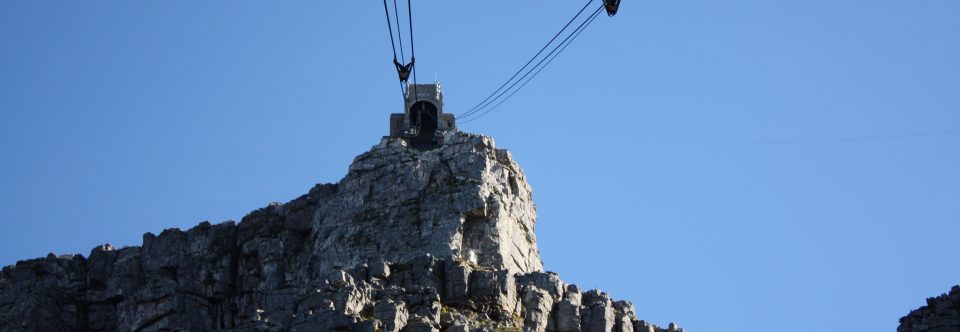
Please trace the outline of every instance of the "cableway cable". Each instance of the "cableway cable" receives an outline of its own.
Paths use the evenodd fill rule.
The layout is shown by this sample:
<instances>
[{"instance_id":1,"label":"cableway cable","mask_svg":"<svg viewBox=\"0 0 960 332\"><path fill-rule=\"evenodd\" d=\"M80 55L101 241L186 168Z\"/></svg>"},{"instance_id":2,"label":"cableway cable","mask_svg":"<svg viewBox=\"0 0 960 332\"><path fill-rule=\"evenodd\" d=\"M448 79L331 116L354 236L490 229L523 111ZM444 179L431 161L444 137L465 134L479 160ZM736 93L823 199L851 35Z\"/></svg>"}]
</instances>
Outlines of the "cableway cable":
<instances>
[{"instance_id":1,"label":"cableway cable","mask_svg":"<svg viewBox=\"0 0 960 332\"><path fill-rule=\"evenodd\" d=\"M488 113L496 109L524 87L538 75L541 71L552 63L587 27L599 16L600 11L598 8L587 20L585 25L581 25L578 29L573 32L572 37L560 44L559 49L555 54L551 51L552 56L548 54L549 60L537 69L537 66L530 70L536 70L532 75L523 82L520 86L515 89L508 95L493 106L485 111L461 122L462 123L468 123L478 119Z\"/></svg>"},{"instance_id":2,"label":"cableway cable","mask_svg":"<svg viewBox=\"0 0 960 332\"><path fill-rule=\"evenodd\" d=\"M495 109L514 94L521 89L551 62L589 25L590 25L605 7L601 5L585 20L572 32L557 45L533 67L517 80L512 83L507 89L502 91L498 95L485 105L472 112L468 112L457 119L466 119L461 123L466 123L477 119ZM527 79L523 84L515 90L511 91L517 85L525 79ZM492 107L486 108L491 104L498 99L501 100ZM499 99L510 91L512 93L503 99ZM465 118L473 116L468 119ZM481 112L485 108L487 109Z\"/></svg>"},{"instance_id":3,"label":"cableway cable","mask_svg":"<svg viewBox=\"0 0 960 332\"><path fill-rule=\"evenodd\" d=\"M404 50L401 33L400 24L398 16L398 10L397 1L393 0L394 12L394 17L397 31L400 48L400 54L402 59L405 59Z\"/></svg>"},{"instance_id":4,"label":"cableway cable","mask_svg":"<svg viewBox=\"0 0 960 332\"><path fill-rule=\"evenodd\" d=\"M408 13L409 29L409 33L411 53L411 60L410 64L412 68L413 73L414 85L414 99L415 103L418 100L419 96L417 92L417 81L415 61L414 39L413 28L412 9L411 0L408 0Z\"/></svg>"},{"instance_id":5,"label":"cableway cable","mask_svg":"<svg viewBox=\"0 0 960 332\"><path fill-rule=\"evenodd\" d=\"M396 46L391 22L390 21L389 12L386 0L383 0L385 15L387 21L388 31L390 35L390 38L393 55L393 61L396 65L398 63L397 54L397 50ZM403 99L407 95L406 86L401 79L400 85L401 95ZM401 54L403 53L402 38L400 35L399 20L396 21L397 27L397 39L399 39L401 46ZM396 14L396 4L394 0L395 10Z\"/></svg>"},{"instance_id":6,"label":"cableway cable","mask_svg":"<svg viewBox=\"0 0 960 332\"><path fill-rule=\"evenodd\" d=\"M386 0L383 0L384 9L385 13L385 16L387 20L388 31L390 35L390 39L393 53L394 60L397 61L397 55L396 48L393 31L392 25L390 20L388 8ZM399 21L398 24L398 33L399 31Z\"/></svg>"},{"instance_id":7,"label":"cableway cable","mask_svg":"<svg viewBox=\"0 0 960 332\"><path fill-rule=\"evenodd\" d=\"M391 42L391 48L393 56L393 63L397 72L401 87L401 94L405 100L408 96L409 79L412 73L414 77L413 84L415 92L416 90L415 55L413 39L412 0L407 0L407 6L408 17L411 58L409 63L404 64L400 62L401 59L406 60L405 52L405 48L399 16L399 7L396 0L392 0L394 9L394 22L391 22L389 7L386 0L382 0ZM399 43L400 52L400 58L397 57L397 43ZM394 23L396 27L396 35L394 35ZM414 100L416 100L416 93L414 93Z\"/></svg>"},{"instance_id":8,"label":"cableway cable","mask_svg":"<svg viewBox=\"0 0 960 332\"><path fill-rule=\"evenodd\" d=\"M582 7L578 13L565 24L563 28L559 31L523 66L498 88L475 106L457 118L463 118L475 113L493 101L489 100L502 91L501 90L509 84L535 60L580 16L593 1L594 0L588 0L588 2Z\"/></svg>"}]
</instances>

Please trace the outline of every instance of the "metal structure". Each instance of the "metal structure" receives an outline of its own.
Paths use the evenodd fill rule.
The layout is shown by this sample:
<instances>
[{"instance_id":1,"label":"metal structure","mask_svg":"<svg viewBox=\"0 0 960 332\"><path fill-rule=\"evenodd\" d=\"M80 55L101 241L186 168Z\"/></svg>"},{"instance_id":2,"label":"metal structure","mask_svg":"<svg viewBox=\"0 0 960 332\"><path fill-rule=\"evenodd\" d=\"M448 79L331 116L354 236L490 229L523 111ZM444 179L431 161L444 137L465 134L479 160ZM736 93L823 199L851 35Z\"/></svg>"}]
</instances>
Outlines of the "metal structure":
<instances>
[{"instance_id":1,"label":"metal structure","mask_svg":"<svg viewBox=\"0 0 960 332\"><path fill-rule=\"evenodd\" d=\"M404 112L390 114L390 137L397 138L402 138L412 147L420 149L431 149L443 144L443 138L447 132L456 131L456 117L452 114L443 113L443 94L441 84L437 82L430 84L408 84L404 101Z\"/></svg>"},{"instance_id":2,"label":"metal structure","mask_svg":"<svg viewBox=\"0 0 960 332\"><path fill-rule=\"evenodd\" d=\"M603 3L605 9L606 9L608 16L612 16L616 15L617 12L620 4L620 0L604 0Z\"/></svg>"},{"instance_id":3,"label":"metal structure","mask_svg":"<svg viewBox=\"0 0 960 332\"><path fill-rule=\"evenodd\" d=\"M399 80L401 84L401 93L406 94L405 89L408 85L409 80L412 73L414 85L417 85L415 66L415 52L413 42L413 21L411 0L407 0L407 24L409 28L408 37L411 57L409 62L405 64L399 61L397 55L397 41L399 44L399 49L401 58L406 59L404 52L403 36L400 24L399 10L397 4L397 0L393 0L393 14L396 25L396 35L394 34L393 27L390 18L390 11L386 0L383 0L384 10L390 35L393 54L393 63L397 72Z\"/></svg>"},{"instance_id":4,"label":"metal structure","mask_svg":"<svg viewBox=\"0 0 960 332\"><path fill-rule=\"evenodd\" d=\"M445 132L456 129L455 121L460 118L461 124L476 120L493 111L524 87L558 56L605 10L609 17L617 15L621 0L600 0L601 4L591 12L586 9L596 4L594 0L588 0L578 12L531 58L505 82L475 106L457 116L443 113L442 94L439 83L429 84L418 84L417 80L414 41L413 15L412 0L407 0L406 17L407 36L410 58L409 62L401 62L406 60L403 30L401 23L401 9L396 0L392 0L393 8L392 14L387 0L383 0L384 12L391 41L391 49L393 56L393 65L396 69L404 101L404 113L390 114L390 137L403 137L412 147L427 149L441 145Z\"/></svg>"},{"instance_id":5,"label":"metal structure","mask_svg":"<svg viewBox=\"0 0 960 332\"><path fill-rule=\"evenodd\" d=\"M586 9L595 4L595 0L588 0L586 4L531 58L518 70L496 89L473 107L458 115L457 119L461 120L461 124L476 120L496 109L524 87L555 59L605 10L609 17L616 15L620 5L620 0L605 0L591 12Z\"/></svg>"}]
</instances>

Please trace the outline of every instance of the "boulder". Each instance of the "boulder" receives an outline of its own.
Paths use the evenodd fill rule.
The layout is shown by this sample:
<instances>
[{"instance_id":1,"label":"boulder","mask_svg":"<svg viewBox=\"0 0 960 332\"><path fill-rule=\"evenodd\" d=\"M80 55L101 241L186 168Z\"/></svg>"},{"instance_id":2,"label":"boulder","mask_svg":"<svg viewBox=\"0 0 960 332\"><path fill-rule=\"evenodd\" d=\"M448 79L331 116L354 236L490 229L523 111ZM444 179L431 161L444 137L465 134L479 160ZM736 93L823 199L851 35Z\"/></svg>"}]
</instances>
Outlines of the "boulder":
<instances>
[{"instance_id":1,"label":"boulder","mask_svg":"<svg viewBox=\"0 0 960 332\"><path fill-rule=\"evenodd\" d=\"M595 290L587 291L583 296L583 303L581 309L581 319L582 331L587 332L611 332L615 324L615 314L612 302L608 294Z\"/></svg>"},{"instance_id":2,"label":"boulder","mask_svg":"<svg viewBox=\"0 0 960 332\"><path fill-rule=\"evenodd\" d=\"M522 307L524 322L524 331L529 332L543 332L547 331L550 316L554 303L554 299L551 294L547 291L532 285L523 285L521 289L522 299Z\"/></svg>"},{"instance_id":3,"label":"boulder","mask_svg":"<svg viewBox=\"0 0 960 332\"><path fill-rule=\"evenodd\" d=\"M373 309L373 317L382 323L382 330L385 332L399 332L407 323L408 314L405 302L395 302L391 300L384 300L377 302Z\"/></svg>"},{"instance_id":4,"label":"boulder","mask_svg":"<svg viewBox=\"0 0 960 332\"><path fill-rule=\"evenodd\" d=\"M582 294L577 286L572 284L567 286L564 292L563 298L557 303L551 316L549 331L564 332L581 332L581 316L580 309L582 301Z\"/></svg>"},{"instance_id":5,"label":"boulder","mask_svg":"<svg viewBox=\"0 0 960 332\"><path fill-rule=\"evenodd\" d=\"M518 310L518 304L517 291L514 276L506 270L500 270L498 271L474 271L470 276L470 297L473 301L481 306L480 310L492 316L498 320L513 316Z\"/></svg>"}]
</instances>

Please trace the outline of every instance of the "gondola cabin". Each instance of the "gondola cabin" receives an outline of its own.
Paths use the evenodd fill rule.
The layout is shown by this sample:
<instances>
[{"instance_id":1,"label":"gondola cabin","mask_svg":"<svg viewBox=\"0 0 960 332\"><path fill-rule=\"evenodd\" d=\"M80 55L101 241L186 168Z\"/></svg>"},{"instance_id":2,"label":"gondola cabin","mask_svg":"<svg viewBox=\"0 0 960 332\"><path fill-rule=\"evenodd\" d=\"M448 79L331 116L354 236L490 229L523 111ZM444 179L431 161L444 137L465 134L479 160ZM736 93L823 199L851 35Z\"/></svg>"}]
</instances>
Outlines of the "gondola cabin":
<instances>
[{"instance_id":1,"label":"gondola cabin","mask_svg":"<svg viewBox=\"0 0 960 332\"><path fill-rule=\"evenodd\" d=\"M443 137L447 132L456 131L455 114L443 114L443 95L440 83L432 84L408 84L404 105L404 113L393 113L390 117L390 137L397 138L403 138L412 147L419 149L434 149L443 143Z\"/></svg>"}]
</instances>

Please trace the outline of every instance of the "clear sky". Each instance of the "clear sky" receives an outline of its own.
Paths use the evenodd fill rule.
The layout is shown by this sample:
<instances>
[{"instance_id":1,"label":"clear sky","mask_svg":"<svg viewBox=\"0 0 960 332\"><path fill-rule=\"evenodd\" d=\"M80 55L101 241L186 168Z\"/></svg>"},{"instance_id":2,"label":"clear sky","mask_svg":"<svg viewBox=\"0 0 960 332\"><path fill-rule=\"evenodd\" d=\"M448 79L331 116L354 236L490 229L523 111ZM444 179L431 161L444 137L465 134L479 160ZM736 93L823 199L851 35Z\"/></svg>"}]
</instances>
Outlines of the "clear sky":
<instances>
[{"instance_id":1,"label":"clear sky","mask_svg":"<svg viewBox=\"0 0 960 332\"><path fill-rule=\"evenodd\" d=\"M511 150L534 188L539 217L536 231L546 268L583 287L598 288L635 303L640 317L662 325L675 320L690 331L894 331L899 317L960 281L960 2L953 0L790 1L624 0L618 17L602 16L539 77L497 111L460 129L494 136L499 146ZM55 253L84 253L97 244L138 245L144 232L240 218L249 210L304 194L313 184L340 180L354 156L367 150L388 132L388 114L402 109L380 1L208 1L0 1L0 264ZM414 1L418 79L444 83L447 110L458 114L476 103L517 69L583 5L584 1Z\"/></svg>"}]
</instances>

